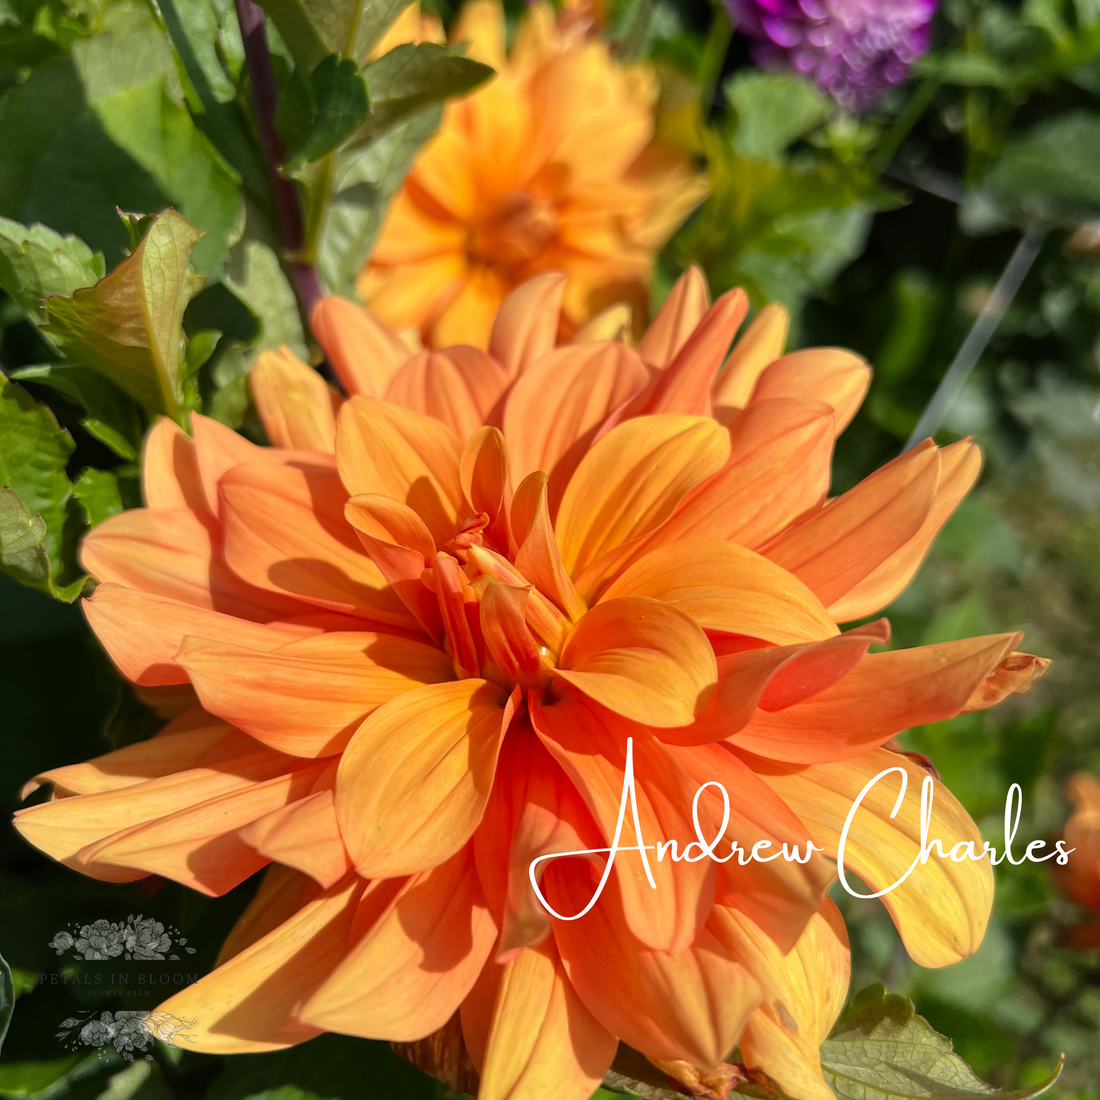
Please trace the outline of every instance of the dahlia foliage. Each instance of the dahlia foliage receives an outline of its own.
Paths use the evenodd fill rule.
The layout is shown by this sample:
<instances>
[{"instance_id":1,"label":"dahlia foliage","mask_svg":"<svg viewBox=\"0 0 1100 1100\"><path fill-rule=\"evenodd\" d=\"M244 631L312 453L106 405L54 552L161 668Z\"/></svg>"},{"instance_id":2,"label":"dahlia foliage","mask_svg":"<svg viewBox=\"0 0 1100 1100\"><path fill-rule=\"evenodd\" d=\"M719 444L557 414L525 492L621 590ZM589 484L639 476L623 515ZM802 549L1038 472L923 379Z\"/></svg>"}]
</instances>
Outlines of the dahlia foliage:
<instances>
[{"instance_id":1,"label":"dahlia foliage","mask_svg":"<svg viewBox=\"0 0 1100 1100\"><path fill-rule=\"evenodd\" d=\"M415 353L369 313L339 298L321 301L313 325L349 396L345 401L287 351L260 358L252 387L273 447L262 448L196 414L192 438L164 419L148 434L143 471L146 507L103 522L84 542L84 564L101 582L85 606L90 623L121 671L140 687L196 700L154 739L36 777L54 784L54 800L20 811L17 826L28 840L72 868L110 882L161 874L214 897L269 868L214 971L160 1007L195 1021L193 1048L222 1053L286 1048L326 1030L405 1042L458 1032L480 1074L480 1096L584 1100L603 1078L622 1040L701 1095L722 1095L738 1072L725 1062L732 1050L799 1098L829 1100L816 1053L844 1002L849 966L846 933L829 888L842 824L859 791L884 768L904 769L910 790L894 817L898 774L872 788L846 843L845 864L875 891L899 880L919 852L921 764L883 746L900 730L987 706L1028 686L1045 663L1018 653L1015 633L872 654L890 635L885 619L841 632L837 624L868 618L900 593L980 468L973 443L921 444L842 495L827 499L832 445L863 399L871 371L857 356L830 348L783 354L785 315L763 310L726 358L748 304L737 289L710 304L701 274L688 270L636 348L609 340L556 345L565 278L549 274L520 285L495 316L487 353L466 345ZM983 937L993 892L989 860L931 858L883 898L910 954L922 966L945 966L973 953ZM699 825L719 856L767 841L808 857L743 863L619 852L598 902L579 920L553 918L538 898L527 869L539 856L609 848L618 817L630 744L637 812L624 820L621 845L696 840L692 801L701 783L720 782L698 800ZM542 861L539 888L561 918L586 908L607 859L600 854ZM936 781L929 831L946 849L982 839L960 804Z\"/></svg>"},{"instance_id":2,"label":"dahlia foliage","mask_svg":"<svg viewBox=\"0 0 1100 1100\"><path fill-rule=\"evenodd\" d=\"M461 10L450 35L454 42L467 42L469 55L492 66L499 75L476 93L448 104L441 128L418 159L389 211L369 262L358 282L359 294L379 318L396 330L417 328L428 345L468 344L485 349L501 301L516 285L541 272L562 271L569 275L562 324L570 332L607 307L626 301L641 318L653 257L707 190L684 153L653 142L654 111L659 89L651 66L616 62L604 41L588 34L592 24L579 9L568 7L557 19L548 4L533 4L521 21L510 55L505 52L503 10L499 0L472 0ZM416 29L415 18L390 31L385 46Z\"/></svg>"}]
</instances>

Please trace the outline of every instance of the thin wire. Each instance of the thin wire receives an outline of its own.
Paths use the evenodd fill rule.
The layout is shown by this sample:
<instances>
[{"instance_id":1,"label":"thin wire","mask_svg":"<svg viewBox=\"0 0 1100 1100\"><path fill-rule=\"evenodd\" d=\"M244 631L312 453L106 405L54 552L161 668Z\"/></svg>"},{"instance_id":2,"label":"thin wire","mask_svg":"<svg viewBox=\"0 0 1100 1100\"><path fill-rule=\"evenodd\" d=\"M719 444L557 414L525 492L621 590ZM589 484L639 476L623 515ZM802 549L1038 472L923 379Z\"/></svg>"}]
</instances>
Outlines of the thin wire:
<instances>
[{"instance_id":1,"label":"thin wire","mask_svg":"<svg viewBox=\"0 0 1100 1100\"><path fill-rule=\"evenodd\" d=\"M905 452L924 439L935 435L952 405L1000 324L1038 255L1047 233L1046 227L1034 223L1025 231L991 293L904 447Z\"/></svg>"}]
</instances>

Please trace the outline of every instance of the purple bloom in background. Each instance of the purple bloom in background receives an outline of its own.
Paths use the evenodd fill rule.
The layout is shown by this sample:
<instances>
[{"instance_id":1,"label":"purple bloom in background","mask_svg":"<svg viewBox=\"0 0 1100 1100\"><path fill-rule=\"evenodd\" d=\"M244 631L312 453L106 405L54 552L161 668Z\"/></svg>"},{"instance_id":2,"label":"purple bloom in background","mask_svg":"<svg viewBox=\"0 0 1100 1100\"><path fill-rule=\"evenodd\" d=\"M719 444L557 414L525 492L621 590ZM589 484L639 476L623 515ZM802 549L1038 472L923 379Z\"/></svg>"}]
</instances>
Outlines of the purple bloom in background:
<instances>
[{"instance_id":1,"label":"purple bloom in background","mask_svg":"<svg viewBox=\"0 0 1100 1100\"><path fill-rule=\"evenodd\" d=\"M911 63L929 48L931 33L931 22L939 0L724 0L737 28L758 42L753 55L763 67L790 67L811 77L845 107L856 112L865 110L889 87L906 79Z\"/></svg>"}]
</instances>

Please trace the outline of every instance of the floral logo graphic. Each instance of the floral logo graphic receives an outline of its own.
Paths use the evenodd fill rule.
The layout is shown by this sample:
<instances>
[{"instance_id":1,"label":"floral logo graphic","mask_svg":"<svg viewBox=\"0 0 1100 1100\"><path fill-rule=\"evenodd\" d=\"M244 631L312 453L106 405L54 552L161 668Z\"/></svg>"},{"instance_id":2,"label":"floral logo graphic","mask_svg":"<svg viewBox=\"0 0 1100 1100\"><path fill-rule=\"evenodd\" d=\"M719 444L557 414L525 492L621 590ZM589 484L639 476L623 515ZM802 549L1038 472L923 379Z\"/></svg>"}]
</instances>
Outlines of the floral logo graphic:
<instances>
[{"instance_id":1,"label":"floral logo graphic","mask_svg":"<svg viewBox=\"0 0 1100 1100\"><path fill-rule=\"evenodd\" d=\"M82 1019L71 1017L61 1023L57 1038L65 1042L68 1047L75 1050L81 1046L100 1048L110 1045L128 1061L134 1061L135 1053L144 1053L144 1057L152 1058L147 1052L155 1040L170 1043L193 1040L186 1032L196 1024L194 1019L183 1019L161 1011L122 1010L117 1012L104 1011L97 1016L93 1014Z\"/></svg>"},{"instance_id":2,"label":"floral logo graphic","mask_svg":"<svg viewBox=\"0 0 1100 1100\"><path fill-rule=\"evenodd\" d=\"M72 949L80 959L102 961L122 956L127 960L178 960L181 956L172 952L174 945L189 954L196 953L175 928L139 914L129 916L126 922L110 922L104 919L77 928L74 923L72 930L57 933L49 943L59 957Z\"/></svg>"}]
</instances>

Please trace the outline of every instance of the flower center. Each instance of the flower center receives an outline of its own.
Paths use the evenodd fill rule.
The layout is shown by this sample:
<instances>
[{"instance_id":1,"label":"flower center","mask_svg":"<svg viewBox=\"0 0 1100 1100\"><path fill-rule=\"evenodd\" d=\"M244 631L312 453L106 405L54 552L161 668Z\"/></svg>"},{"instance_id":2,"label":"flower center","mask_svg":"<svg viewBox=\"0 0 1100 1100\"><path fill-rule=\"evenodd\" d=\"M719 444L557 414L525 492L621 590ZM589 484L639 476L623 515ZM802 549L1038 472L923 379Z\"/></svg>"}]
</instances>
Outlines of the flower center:
<instances>
[{"instance_id":1,"label":"flower center","mask_svg":"<svg viewBox=\"0 0 1100 1100\"><path fill-rule=\"evenodd\" d=\"M472 231L469 239L468 250L473 259L487 263L511 265L527 262L536 257L558 231L558 216L553 204L543 198L526 191L519 191L508 196L493 217Z\"/></svg>"}]
</instances>

